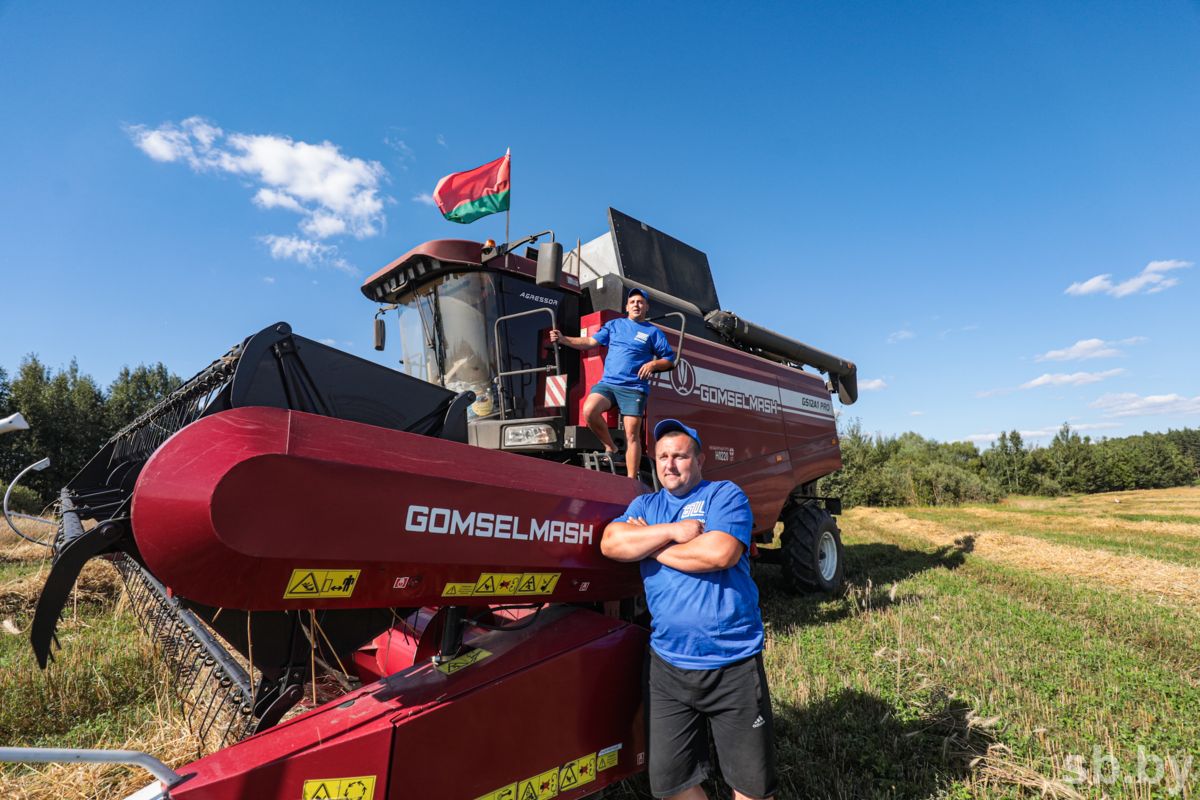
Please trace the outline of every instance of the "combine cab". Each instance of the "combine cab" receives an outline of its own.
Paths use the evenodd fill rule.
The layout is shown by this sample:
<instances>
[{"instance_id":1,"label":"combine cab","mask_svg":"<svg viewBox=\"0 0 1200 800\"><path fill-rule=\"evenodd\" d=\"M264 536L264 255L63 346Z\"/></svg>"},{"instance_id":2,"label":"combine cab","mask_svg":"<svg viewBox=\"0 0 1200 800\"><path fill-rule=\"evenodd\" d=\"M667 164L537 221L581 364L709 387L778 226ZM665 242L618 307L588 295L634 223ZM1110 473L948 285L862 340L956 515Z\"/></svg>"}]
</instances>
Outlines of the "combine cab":
<instances>
[{"instance_id":1,"label":"combine cab","mask_svg":"<svg viewBox=\"0 0 1200 800\"><path fill-rule=\"evenodd\" d=\"M647 459L639 482L615 475L581 416L582 401L603 370L604 353L558 350L547 337L552 327L587 336L619 314L628 288L640 288L679 358L651 387L646 429L662 418L677 417L703 430L707 478L735 480L751 498L756 543L769 542L782 521L782 546L752 553L777 560L795 589L832 591L843 581L836 499L815 496L816 480L841 467L831 394L850 404L857 394L854 365L721 311L705 254L610 208L610 232L566 255L542 233L511 246L444 239L423 244L368 278L361 291L376 304L376 349L398 331L399 372L300 337L281 322L247 338L110 441L62 491L55 561L37 609L31 639L40 665L52 657L56 621L85 562L99 555L113 560L126 580L132 603L177 674L193 726L215 752L162 779L170 798L479 798L517 800L583 797L645 768L639 672L647 636L638 567L605 560L597 547L604 526L657 480Z\"/></svg>"}]
</instances>

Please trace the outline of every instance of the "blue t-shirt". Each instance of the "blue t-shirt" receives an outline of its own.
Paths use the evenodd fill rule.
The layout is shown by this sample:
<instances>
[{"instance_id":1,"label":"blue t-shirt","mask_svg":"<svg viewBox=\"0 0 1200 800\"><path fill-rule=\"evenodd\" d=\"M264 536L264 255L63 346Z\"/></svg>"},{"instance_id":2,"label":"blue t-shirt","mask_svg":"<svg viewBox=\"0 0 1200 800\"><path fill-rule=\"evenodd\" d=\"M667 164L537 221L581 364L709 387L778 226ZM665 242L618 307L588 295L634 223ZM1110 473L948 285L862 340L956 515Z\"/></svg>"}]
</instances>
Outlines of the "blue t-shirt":
<instances>
[{"instance_id":1,"label":"blue t-shirt","mask_svg":"<svg viewBox=\"0 0 1200 800\"><path fill-rule=\"evenodd\" d=\"M629 388L648 393L649 383L638 378L637 374L640 367L652 359L663 358L674 359L674 353L662 331L649 322L636 322L626 317L608 321L592 337L600 344L608 347L601 383Z\"/></svg>"},{"instance_id":2,"label":"blue t-shirt","mask_svg":"<svg viewBox=\"0 0 1200 800\"><path fill-rule=\"evenodd\" d=\"M665 490L635 498L622 518L640 517L650 524L669 523L686 519L699 519L707 531L722 531L733 536L745 546L738 562L728 569L702 573L684 573L648 557L640 562L648 606L652 616L651 646L666 662L683 669L715 669L755 655L763 649L764 634L757 587L751 575L748 551L751 544L752 514L747 497L738 486L728 481L703 481L685 496L676 497Z\"/></svg>"}]
</instances>

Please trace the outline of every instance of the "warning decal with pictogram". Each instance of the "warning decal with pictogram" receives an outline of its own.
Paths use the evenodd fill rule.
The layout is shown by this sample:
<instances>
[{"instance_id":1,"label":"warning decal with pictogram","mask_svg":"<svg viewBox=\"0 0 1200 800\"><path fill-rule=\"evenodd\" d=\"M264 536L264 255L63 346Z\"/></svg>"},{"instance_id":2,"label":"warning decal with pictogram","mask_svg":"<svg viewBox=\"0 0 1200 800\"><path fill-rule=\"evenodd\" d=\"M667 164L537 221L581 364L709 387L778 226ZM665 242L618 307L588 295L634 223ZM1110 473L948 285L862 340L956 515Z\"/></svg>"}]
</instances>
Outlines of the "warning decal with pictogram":
<instances>
[{"instance_id":1,"label":"warning decal with pictogram","mask_svg":"<svg viewBox=\"0 0 1200 800\"><path fill-rule=\"evenodd\" d=\"M436 669L447 675L452 674L487 658L492 654L490 652L481 648L478 648L442 664L437 665Z\"/></svg>"},{"instance_id":2,"label":"warning decal with pictogram","mask_svg":"<svg viewBox=\"0 0 1200 800\"><path fill-rule=\"evenodd\" d=\"M302 800L373 800L375 792L376 776L356 776L358 777L318 779L306 780L303 785L302 792Z\"/></svg>"},{"instance_id":3,"label":"warning decal with pictogram","mask_svg":"<svg viewBox=\"0 0 1200 800\"><path fill-rule=\"evenodd\" d=\"M558 786L560 791L565 791L590 782L595 779L596 767L596 754L592 753L567 763L560 768Z\"/></svg>"},{"instance_id":4,"label":"warning decal with pictogram","mask_svg":"<svg viewBox=\"0 0 1200 800\"><path fill-rule=\"evenodd\" d=\"M285 589L284 599L351 598L360 574L361 570L294 569Z\"/></svg>"},{"instance_id":5,"label":"warning decal with pictogram","mask_svg":"<svg viewBox=\"0 0 1200 800\"><path fill-rule=\"evenodd\" d=\"M518 800L548 800L554 797L559 793L558 780L559 768L554 768L519 783L518 790Z\"/></svg>"}]
</instances>

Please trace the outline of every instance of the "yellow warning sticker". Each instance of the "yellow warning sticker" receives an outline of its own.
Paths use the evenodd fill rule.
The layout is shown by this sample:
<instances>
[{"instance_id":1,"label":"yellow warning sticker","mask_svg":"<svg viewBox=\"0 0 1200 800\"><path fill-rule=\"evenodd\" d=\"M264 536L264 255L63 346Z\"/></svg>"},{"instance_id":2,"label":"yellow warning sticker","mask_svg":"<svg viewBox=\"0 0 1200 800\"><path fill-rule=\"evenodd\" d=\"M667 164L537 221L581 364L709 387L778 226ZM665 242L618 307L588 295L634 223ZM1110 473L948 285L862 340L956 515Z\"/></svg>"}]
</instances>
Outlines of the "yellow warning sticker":
<instances>
[{"instance_id":1,"label":"yellow warning sticker","mask_svg":"<svg viewBox=\"0 0 1200 800\"><path fill-rule=\"evenodd\" d=\"M294 569L283 596L286 599L346 598L352 595L359 578L361 570Z\"/></svg>"},{"instance_id":2,"label":"yellow warning sticker","mask_svg":"<svg viewBox=\"0 0 1200 800\"><path fill-rule=\"evenodd\" d=\"M588 783L595 780L597 753L592 753L567 763L562 766L559 771L558 784L559 791L566 791Z\"/></svg>"},{"instance_id":3,"label":"yellow warning sticker","mask_svg":"<svg viewBox=\"0 0 1200 800\"><path fill-rule=\"evenodd\" d=\"M482 573L474 588L474 595L511 595L516 593L517 587L522 578L522 574L502 573Z\"/></svg>"},{"instance_id":4,"label":"yellow warning sticker","mask_svg":"<svg viewBox=\"0 0 1200 800\"><path fill-rule=\"evenodd\" d=\"M452 660L436 666L436 669L447 675L452 674L487 658L492 654L489 651L479 648L457 657Z\"/></svg>"},{"instance_id":5,"label":"yellow warning sticker","mask_svg":"<svg viewBox=\"0 0 1200 800\"><path fill-rule=\"evenodd\" d=\"M604 749L597 754L596 763L596 771L602 771L617 765L619 760L619 752L622 745L618 744Z\"/></svg>"},{"instance_id":6,"label":"yellow warning sticker","mask_svg":"<svg viewBox=\"0 0 1200 800\"><path fill-rule=\"evenodd\" d=\"M376 776L360 776L356 777L319 779L304 781L302 792L302 800L373 800L376 781Z\"/></svg>"},{"instance_id":7,"label":"yellow warning sticker","mask_svg":"<svg viewBox=\"0 0 1200 800\"><path fill-rule=\"evenodd\" d=\"M495 791L479 797L475 800L517 800L517 784L513 783Z\"/></svg>"},{"instance_id":8,"label":"yellow warning sticker","mask_svg":"<svg viewBox=\"0 0 1200 800\"><path fill-rule=\"evenodd\" d=\"M475 583L456 582L445 584L442 597L481 596L490 597L548 595L553 592L562 573L482 573Z\"/></svg>"},{"instance_id":9,"label":"yellow warning sticker","mask_svg":"<svg viewBox=\"0 0 1200 800\"><path fill-rule=\"evenodd\" d=\"M597 772L617 765L619 752L623 745L619 743L599 751L582 756L555 768L481 796L474 800L548 800L563 792L567 792L597 780Z\"/></svg>"},{"instance_id":10,"label":"yellow warning sticker","mask_svg":"<svg viewBox=\"0 0 1200 800\"><path fill-rule=\"evenodd\" d=\"M515 593L519 595L537 595L552 594L556 585L561 573L524 573L521 578Z\"/></svg>"},{"instance_id":11,"label":"yellow warning sticker","mask_svg":"<svg viewBox=\"0 0 1200 800\"><path fill-rule=\"evenodd\" d=\"M519 782L517 800L548 800L555 797L559 793L558 782L559 769L555 768Z\"/></svg>"}]
</instances>

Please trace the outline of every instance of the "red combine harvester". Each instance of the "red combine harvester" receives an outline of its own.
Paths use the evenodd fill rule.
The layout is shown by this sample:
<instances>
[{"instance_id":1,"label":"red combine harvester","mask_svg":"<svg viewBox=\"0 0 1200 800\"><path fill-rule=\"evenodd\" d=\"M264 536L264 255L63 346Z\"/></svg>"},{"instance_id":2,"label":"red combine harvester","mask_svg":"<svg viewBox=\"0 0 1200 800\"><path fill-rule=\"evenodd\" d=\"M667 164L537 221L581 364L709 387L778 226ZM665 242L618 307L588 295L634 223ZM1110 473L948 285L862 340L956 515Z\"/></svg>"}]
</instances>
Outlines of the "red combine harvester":
<instances>
[{"instance_id":1,"label":"red combine harvester","mask_svg":"<svg viewBox=\"0 0 1200 800\"><path fill-rule=\"evenodd\" d=\"M300 337L282 322L250 336L112 439L62 491L55 558L30 635L40 665L51 657L56 622L83 565L96 555L112 559L124 577L134 607L176 673L193 728L215 752L162 777L138 795L180 800L449 798L515 800L584 797L645 768L640 676L648 633L637 565L609 562L598 551L602 528L657 479L646 459L643 485L616 474L579 414L587 389L602 373L604 352L559 351L548 339L550 328L588 335L619 314L628 288L640 287L678 356L674 371L659 375L649 397L646 429L665 416L679 418L703 431L707 478L735 480L751 498L757 542L769 542L782 522L781 547L755 550L761 560L773 556L797 590L834 590L843 581L836 499L816 496L816 480L841 467L831 394L850 404L857 394L855 365L721 311L705 254L610 208L610 232L568 254L542 233L509 246L445 239L422 244L367 279L361 291L376 304L376 349L393 311L398 317L401 372Z\"/></svg>"}]
</instances>

